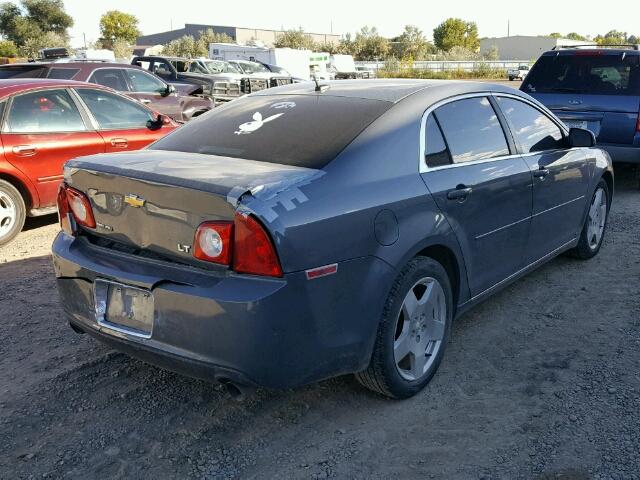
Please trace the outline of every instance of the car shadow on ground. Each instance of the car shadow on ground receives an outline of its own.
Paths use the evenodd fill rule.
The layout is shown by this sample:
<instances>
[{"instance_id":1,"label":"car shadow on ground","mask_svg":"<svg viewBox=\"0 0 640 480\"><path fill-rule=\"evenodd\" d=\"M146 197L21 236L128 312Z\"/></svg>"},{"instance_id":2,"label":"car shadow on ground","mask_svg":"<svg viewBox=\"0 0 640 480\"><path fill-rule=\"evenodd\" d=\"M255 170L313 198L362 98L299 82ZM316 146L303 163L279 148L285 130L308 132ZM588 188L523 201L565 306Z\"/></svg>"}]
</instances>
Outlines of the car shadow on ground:
<instances>
[{"instance_id":1,"label":"car shadow on ground","mask_svg":"<svg viewBox=\"0 0 640 480\"><path fill-rule=\"evenodd\" d=\"M56 223L58 220L57 214L52 214L36 217L27 217L25 221L25 225L22 231L28 231L32 230Z\"/></svg>"}]
</instances>

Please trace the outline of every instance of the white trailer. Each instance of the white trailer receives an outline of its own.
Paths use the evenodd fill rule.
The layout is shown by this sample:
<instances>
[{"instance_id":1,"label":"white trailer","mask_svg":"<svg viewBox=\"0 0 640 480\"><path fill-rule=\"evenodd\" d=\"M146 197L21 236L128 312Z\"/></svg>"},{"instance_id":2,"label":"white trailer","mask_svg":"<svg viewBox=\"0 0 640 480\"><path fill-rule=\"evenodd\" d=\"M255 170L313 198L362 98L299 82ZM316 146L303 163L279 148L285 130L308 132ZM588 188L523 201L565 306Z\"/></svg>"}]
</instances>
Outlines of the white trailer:
<instances>
[{"instance_id":1,"label":"white trailer","mask_svg":"<svg viewBox=\"0 0 640 480\"><path fill-rule=\"evenodd\" d=\"M209 57L212 59L227 60L241 60L256 61L271 65L274 65L285 69L294 77L304 79L310 79L309 60L311 53L309 50L299 50L288 48L271 48L255 46L248 46L226 43L211 43L209 46Z\"/></svg>"}]
</instances>

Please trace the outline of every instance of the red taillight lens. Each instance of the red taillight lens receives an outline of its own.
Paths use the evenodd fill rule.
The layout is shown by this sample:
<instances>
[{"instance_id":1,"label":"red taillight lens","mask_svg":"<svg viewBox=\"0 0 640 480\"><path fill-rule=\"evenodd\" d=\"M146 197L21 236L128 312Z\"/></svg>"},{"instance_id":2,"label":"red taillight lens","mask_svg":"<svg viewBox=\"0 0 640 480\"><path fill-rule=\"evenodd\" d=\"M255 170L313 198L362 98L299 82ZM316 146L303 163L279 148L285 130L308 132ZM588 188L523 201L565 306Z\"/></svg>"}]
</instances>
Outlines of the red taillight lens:
<instances>
[{"instance_id":1,"label":"red taillight lens","mask_svg":"<svg viewBox=\"0 0 640 480\"><path fill-rule=\"evenodd\" d=\"M68 207L77 223L89 228L95 228L96 224L89 198L83 193L71 187L65 186L67 202Z\"/></svg>"},{"instance_id":2,"label":"red taillight lens","mask_svg":"<svg viewBox=\"0 0 640 480\"><path fill-rule=\"evenodd\" d=\"M67 187L65 183L61 183L59 189L58 188L57 203L58 211L61 230L70 235L74 233L70 219L70 215L71 213L67 197Z\"/></svg>"},{"instance_id":3,"label":"red taillight lens","mask_svg":"<svg viewBox=\"0 0 640 480\"><path fill-rule=\"evenodd\" d=\"M636 132L640 133L640 113L637 120L636 128Z\"/></svg>"},{"instance_id":4,"label":"red taillight lens","mask_svg":"<svg viewBox=\"0 0 640 480\"><path fill-rule=\"evenodd\" d=\"M230 265L231 261L232 247L233 223L228 221L224 222L206 222L201 224L197 229L194 242L194 257L206 261L226 265Z\"/></svg>"},{"instance_id":5,"label":"red taillight lens","mask_svg":"<svg viewBox=\"0 0 640 480\"><path fill-rule=\"evenodd\" d=\"M268 234L262 226L254 217L240 213L236 213L234 224L234 242L233 269L239 273L245 273L257 275L282 277L282 270L275 249Z\"/></svg>"}]
</instances>

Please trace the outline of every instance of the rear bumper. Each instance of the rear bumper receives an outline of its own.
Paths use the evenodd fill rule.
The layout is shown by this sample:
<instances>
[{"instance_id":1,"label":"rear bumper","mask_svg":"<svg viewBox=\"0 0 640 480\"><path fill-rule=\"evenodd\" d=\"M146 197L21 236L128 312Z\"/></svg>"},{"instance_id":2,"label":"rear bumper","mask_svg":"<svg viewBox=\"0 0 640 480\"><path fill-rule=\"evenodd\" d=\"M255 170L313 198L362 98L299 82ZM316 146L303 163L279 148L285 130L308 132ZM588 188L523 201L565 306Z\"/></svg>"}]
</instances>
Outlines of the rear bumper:
<instances>
[{"instance_id":1,"label":"rear bumper","mask_svg":"<svg viewBox=\"0 0 640 480\"><path fill-rule=\"evenodd\" d=\"M640 164L640 146L624 145L606 144L598 143L597 147L607 151L611 157L613 163L625 163Z\"/></svg>"},{"instance_id":2,"label":"rear bumper","mask_svg":"<svg viewBox=\"0 0 640 480\"><path fill-rule=\"evenodd\" d=\"M60 298L65 313L72 324L116 348L150 363L191 376L273 388L290 388L337 375L359 371L365 368L369 360L386 291L382 285L389 285L394 272L387 264L371 256L340 263L337 274L309 281L303 272L287 274L281 279L274 279L207 272L196 268L144 259L107 250L61 233L53 243L53 258ZM97 324L93 296L93 283L98 278L144 288L152 292L154 300L154 321L151 337L146 339Z\"/></svg>"}]
</instances>

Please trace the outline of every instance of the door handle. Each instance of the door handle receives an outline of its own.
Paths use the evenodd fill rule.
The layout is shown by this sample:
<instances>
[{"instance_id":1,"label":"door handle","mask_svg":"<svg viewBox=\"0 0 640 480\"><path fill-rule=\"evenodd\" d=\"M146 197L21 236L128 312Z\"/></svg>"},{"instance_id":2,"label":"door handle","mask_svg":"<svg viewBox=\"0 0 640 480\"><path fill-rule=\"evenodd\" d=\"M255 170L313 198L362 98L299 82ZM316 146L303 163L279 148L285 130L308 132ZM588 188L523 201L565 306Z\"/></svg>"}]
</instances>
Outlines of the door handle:
<instances>
[{"instance_id":1,"label":"door handle","mask_svg":"<svg viewBox=\"0 0 640 480\"><path fill-rule=\"evenodd\" d=\"M110 142L113 147L120 148L124 148L128 147L128 140L124 138L115 138L110 140Z\"/></svg>"},{"instance_id":2,"label":"door handle","mask_svg":"<svg viewBox=\"0 0 640 480\"><path fill-rule=\"evenodd\" d=\"M540 167L540 169L534 171L533 174L534 178L538 178L543 179L550 173L550 170L544 167Z\"/></svg>"},{"instance_id":3,"label":"door handle","mask_svg":"<svg viewBox=\"0 0 640 480\"><path fill-rule=\"evenodd\" d=\"M36 146L30 145L17 145L12 148L13 153L20 156L31 156L36 154L37 150Z\"/></svg>"},{"instance_id":4,"label":"door handle","mask_svg":"<svg viewBox=\"0 0 640 480\"><path fill-rule=\"evenodd\" d=\"M447 192L447 199L452 200L458 200L463 201L472 193L472 188L461 185L455 189Z\"/></svg>"},{"instance_id":5,"label":"door handle","mask_svg":"<svg viewBox=\"0 0 640 480\"><path fill-rule=\"evenodd\" d=\"M150 104L151 102L151 100L147 99L141 99L140 102L144 104Z\"/></svg>"}]
</instances>

